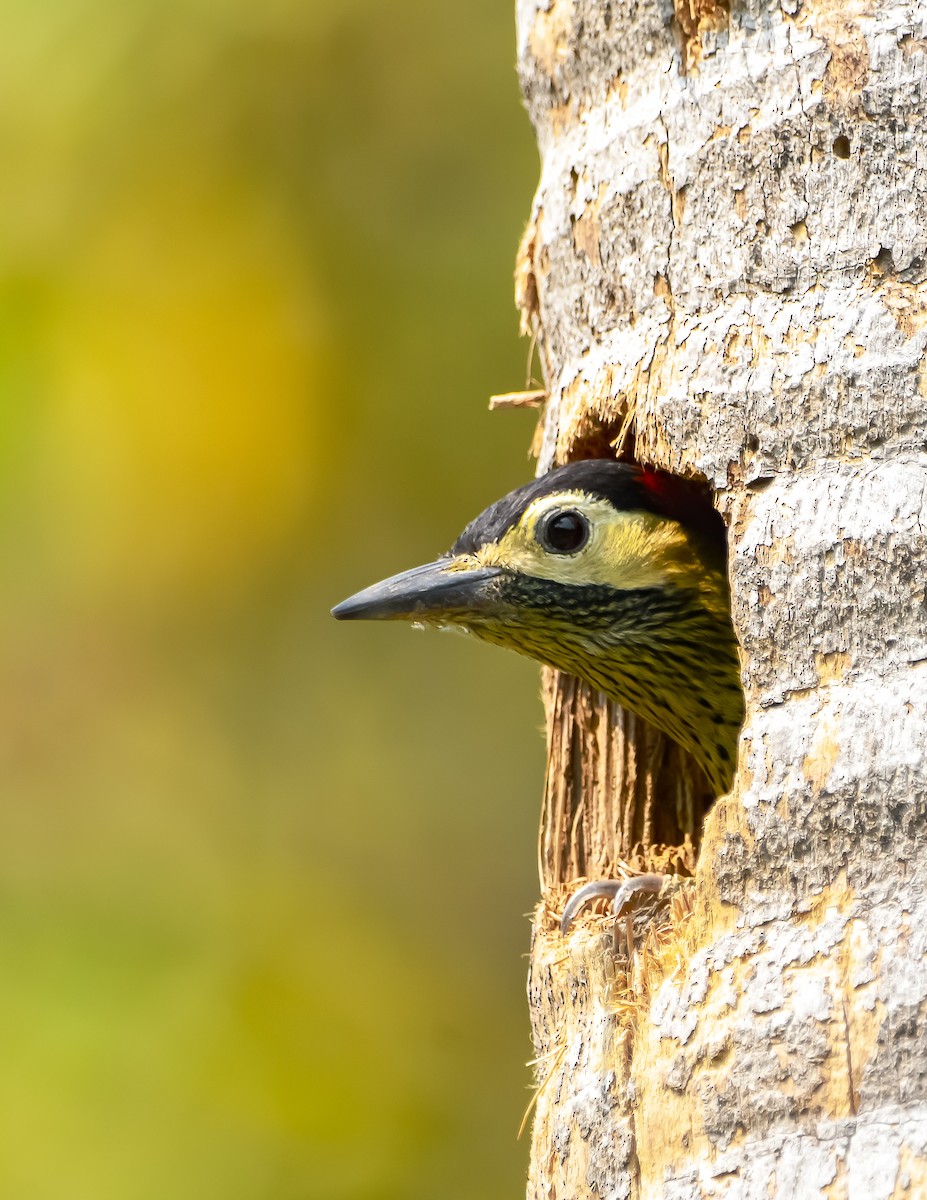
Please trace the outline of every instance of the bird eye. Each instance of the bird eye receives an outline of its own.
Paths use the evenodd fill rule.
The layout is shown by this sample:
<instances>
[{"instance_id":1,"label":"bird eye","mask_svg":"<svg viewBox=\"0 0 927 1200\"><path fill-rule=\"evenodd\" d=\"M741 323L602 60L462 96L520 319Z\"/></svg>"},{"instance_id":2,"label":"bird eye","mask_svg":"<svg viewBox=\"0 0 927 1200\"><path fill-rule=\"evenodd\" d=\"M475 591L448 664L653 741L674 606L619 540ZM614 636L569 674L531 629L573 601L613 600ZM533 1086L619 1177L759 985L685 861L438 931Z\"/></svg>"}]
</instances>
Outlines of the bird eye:
<instances>
[{"instance_id":1,"label":"bird eye","mask_svg":"<svg viewBox=\"0 0 927 1200\"><path fill-rule=\"evenodd\" d=\"M539 539L544 548L552 552L565 554L577 552L588 542L590 531L589 522L582 514L574 510L561 510L553 513L544 520L539 530Z\"/></svg>"}]
</instances>

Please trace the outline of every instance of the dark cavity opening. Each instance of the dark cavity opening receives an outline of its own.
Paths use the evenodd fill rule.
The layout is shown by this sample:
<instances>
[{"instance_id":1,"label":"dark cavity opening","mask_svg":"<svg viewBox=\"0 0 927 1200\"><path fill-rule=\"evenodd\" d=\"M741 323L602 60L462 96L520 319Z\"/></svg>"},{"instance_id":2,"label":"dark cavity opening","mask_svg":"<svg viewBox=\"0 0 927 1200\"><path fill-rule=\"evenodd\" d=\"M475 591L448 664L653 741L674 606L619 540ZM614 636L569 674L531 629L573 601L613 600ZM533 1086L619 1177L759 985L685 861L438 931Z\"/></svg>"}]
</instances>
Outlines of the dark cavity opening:
<instances>
[{"instance_id":1,"label":"dark cavity opening","mask_svg":"<svg viewBox=\"0 0 927 1200\"><path fill-rule=\"evenodd\" d=\"M848 137L844 135L838 135L834 140L832 149L835 157L846 160L850 158L851 152L851 145Z\"/></svg>"},{"instance_id":2,"label":"dark cavity opening","mask_svg":"<svg viewBox=\"0 0 927 1200\"><path fill-rule=\"evenodd\" d=\"M542 876L545 888L569 885L579 877L606 878L622 873L622 863L637 869L688 873L694 869L705 816L719 795L695 756L659 728L574 677L553 673L549 755L542 848ZM721 570L727 573L727 530L707 480L657 472L671 507L683 506L687 524L717 555ZM614 444L622 432L621 422L591 429L576 439L569 460L609 458L649 468L650 464L638 462L633 435L625 434L617 451ZM710 694L697 702L707 736L715 736L718 725L716 707ZM736 743L729 731L729 741L717 757L720 762L736 758ZM682 644L666 646L668 664L689 652ZM689 686L691 666L680 672L679 687Z\"/></svg>"}]
</instances>

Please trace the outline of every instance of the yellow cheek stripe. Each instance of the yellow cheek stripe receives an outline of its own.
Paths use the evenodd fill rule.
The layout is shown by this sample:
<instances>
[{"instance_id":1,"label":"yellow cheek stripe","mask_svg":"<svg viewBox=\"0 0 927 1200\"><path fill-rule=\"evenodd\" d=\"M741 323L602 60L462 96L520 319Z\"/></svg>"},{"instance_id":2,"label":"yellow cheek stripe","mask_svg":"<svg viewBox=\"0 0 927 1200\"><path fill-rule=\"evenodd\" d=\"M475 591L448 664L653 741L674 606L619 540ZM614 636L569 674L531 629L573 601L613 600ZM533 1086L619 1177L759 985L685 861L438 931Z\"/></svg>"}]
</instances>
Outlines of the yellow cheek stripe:
<instances>
[{"instance_id":1,"label":"yellow cheek stripe","mask_svg":"<svg viewBox=\"0 0 927 1200\"><path fill-rule=\"evenodd\" d=\"M685 531L678 523L645 512L619 513L607 502L580 492L566 492L540 498L528 507L517 525L508 530L498 542L481 547L474 557L474 565L503 567L532 576L575 585L597 584L626 589L668 586L698 586L704 581L705 569L700 557L695 554ZM580 510L590 522L591 534L585 546L574 554L557 554L546 551L536 539L535 532L541 518L551 511L569 507Z\"/></svg>"}]
</instances>

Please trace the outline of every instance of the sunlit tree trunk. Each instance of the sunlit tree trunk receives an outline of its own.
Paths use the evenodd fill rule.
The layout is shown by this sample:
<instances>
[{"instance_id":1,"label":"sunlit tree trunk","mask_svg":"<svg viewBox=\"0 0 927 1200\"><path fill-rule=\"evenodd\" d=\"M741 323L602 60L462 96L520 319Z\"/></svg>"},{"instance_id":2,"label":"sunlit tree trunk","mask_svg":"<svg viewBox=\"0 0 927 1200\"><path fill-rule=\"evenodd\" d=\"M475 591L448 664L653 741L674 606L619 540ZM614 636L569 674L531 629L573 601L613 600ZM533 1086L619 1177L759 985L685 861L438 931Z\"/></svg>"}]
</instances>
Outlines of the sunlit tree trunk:
<instances>
[{"instance_id":1,"label":"sunlit tree trunk","mask_svg":"<svg viewBox=\"0 0 927 1200\"><path fill-rule=\"evenodd\" d=\"M927 11L923 3L757 0L729 5L718 0L640 0L518 0L520 76L542 154L541 178L519 262L518 293L526 325L536 334L550 398L543 425L541 468L618 443L642 461L708 481L728 522L734 623L742 646L747 712L735 788L699 823L704 783L650 731L568 680L548 681L551 756L541 849L543 900L536 917L529 988L539 1073L528 1196L574 1200L581 1197L927 1197L927 376ZM638 842L677 841L688 830L700 845L694 886L683 887L651 921L622 922L616 941L602 921L585 920L563 941L554 918L575 877L611 874Z\"/></svg>"}]
</instances>

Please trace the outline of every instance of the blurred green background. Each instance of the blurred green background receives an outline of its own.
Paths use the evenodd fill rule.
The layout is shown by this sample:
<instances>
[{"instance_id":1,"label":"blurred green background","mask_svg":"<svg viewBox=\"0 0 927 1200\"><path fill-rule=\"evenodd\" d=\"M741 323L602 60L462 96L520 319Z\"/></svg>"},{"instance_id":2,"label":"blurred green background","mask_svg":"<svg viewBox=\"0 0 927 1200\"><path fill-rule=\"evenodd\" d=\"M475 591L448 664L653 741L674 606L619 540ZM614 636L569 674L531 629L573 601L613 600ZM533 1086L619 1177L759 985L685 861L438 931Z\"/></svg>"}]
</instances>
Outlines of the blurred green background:
<instances>
[{"instance_id":1,"label":"blurred green background","mask_svg":"<svg viewBox=\"0 0 927 1200\"><path fill-rule=\"evenodd\" d=\"M485 647L400 626L334 625L327 609L354 589L440 552L479 508L530 475L531 413L487 413L489 393L524 386L526 344L518 339L510 273L538 171L533 136L518 100L511 5L479 0L463 7L426 0L4 0L0 66L0 378L0 538L0 780L0 1196L20 1200L513 1197L522 1193L527 1149L514 1138L531 1090L524 980L543 757L535 666Z\"/></svg>"}]
</instances>

